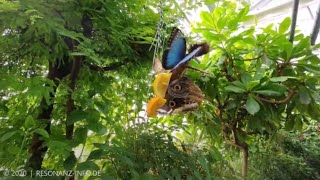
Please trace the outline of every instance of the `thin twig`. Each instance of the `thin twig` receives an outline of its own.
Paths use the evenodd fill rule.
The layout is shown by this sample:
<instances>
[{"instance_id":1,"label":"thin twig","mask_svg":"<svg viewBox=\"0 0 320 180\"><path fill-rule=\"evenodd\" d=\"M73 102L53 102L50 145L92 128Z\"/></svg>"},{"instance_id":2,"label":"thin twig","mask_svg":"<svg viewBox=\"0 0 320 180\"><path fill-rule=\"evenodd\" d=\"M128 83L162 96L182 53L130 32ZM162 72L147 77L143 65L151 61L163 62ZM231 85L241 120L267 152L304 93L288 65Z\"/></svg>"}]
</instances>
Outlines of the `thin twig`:
<instances>
[{"instance_id":1,"label":"thin twig","mask_svg":"<svg viewBox=\"0 0 320 180\"><path fill-rule=\"evenodd\" d=\"M241 149L242 147L234 142L229 140L225 140L226 144L228 144L236 147Z\"/></svg>"},{"instance_id":2,"label":"thin twig","mask_svg":"<svg viewBox=\"0 0 320 180\"><path fill-rule=\"evenodd\" d=\"M214 75L212 74L200 69L192 67L188 65L187 64L187 68L191 69L192 70L198 71L205 74L210 75Z\"/></svg>"},{"instance_id":3,"label":"thin twig","mask_svg":"<svg viewBox=\"0 0 320 180\"><path fill-rule=\"evenodd\" d=\"M185 12L186 11L183 11L179 4L175 1L177 0L174 0L173 2L177 7L183 16L184 16L185 20L187 20L187 21L190 26L191 22L187 16Z\"/></svg>"}]
</instances>

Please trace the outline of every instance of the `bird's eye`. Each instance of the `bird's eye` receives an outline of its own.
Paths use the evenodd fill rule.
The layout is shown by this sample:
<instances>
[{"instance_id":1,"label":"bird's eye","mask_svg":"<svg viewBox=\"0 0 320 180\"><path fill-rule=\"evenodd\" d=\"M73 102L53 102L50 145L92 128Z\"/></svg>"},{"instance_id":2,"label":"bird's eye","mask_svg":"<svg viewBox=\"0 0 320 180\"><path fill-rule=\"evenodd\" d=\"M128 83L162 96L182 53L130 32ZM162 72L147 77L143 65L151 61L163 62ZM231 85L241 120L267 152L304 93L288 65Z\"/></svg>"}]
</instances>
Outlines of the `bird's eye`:
<instances>
[{"instance_id":1,"label":"bird's eye","mask_svg":"<svg viewBox=\"0 0 320 180\"><path fill-rule=\"evenodd\" d=\"M177 104L175 102L171 100L169 103L170 108L171 107L173 107Z\"/></svg>"},{"instance_id":2,"label":"bird's eye","mask_svg":"<svg viewBox=\"0 0 320 180\"><path fill-rule=\"evenodd\" d=\"M179 85L175 85L174 88L175 91L180 91L181 90L181 86Z\"/></svg>"}]
</instances>

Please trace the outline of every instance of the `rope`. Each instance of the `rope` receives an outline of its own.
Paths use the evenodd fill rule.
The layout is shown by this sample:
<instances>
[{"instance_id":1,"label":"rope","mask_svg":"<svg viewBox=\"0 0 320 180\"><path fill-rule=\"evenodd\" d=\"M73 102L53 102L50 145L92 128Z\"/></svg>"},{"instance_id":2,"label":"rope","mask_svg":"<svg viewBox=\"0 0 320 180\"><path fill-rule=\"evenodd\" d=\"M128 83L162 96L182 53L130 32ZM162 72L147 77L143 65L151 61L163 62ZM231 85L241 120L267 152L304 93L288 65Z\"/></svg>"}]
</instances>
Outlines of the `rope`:
<instances>
[{"instance_id":1,"label":"rope","mask_svg":"<svg viewBox=\"0 0 320 180\"><path fill-rule=\"evenodd\" d=\"M159 0L158 8L157 9L159 13L160 17L157 27L157 30L155 36L149 49L149 52L154 46L153 62L152 66L156 65L155 64L155 60L160 53L160 48L163 47L164 40L163 42L162 38L162 33L164 25L165 24L163 18L163 5L162 0ZM149 93L151 88L150 87L150 83L151 85L152 78L149 78L147 93L148 95ZM147 117L147 109L146 107L144 115L144 119L146 119L148 124L149 117L148 119ZM156 158L157 156L156 145L153 146L154 150L154 154ZM157 157L155 162L157 169L158 167L158 166ZM155 74L151 74L153 78L154 75Z\"/></svg>"},{"instance_id":2,"label":"rope","mask_svg":"<svg viewBox=\"0 0 320 180\"><path fill-rule=\"evenodd\" d=\"M164 24L163 15L163 5L162 0L159 0L158 8L157 9L159 13L160 19L157 26L157 30L155 36L151 45L149 49L149 51L153 48L151 47L155 47L153 58L153 64L156 63L154 62L157 55L158 53L159 55L159 50L162 46L162 41L163 43L161 36L162 38L162 30L165 23Z\"/></svg>"},{"instance_id":3,"label":"rope","mask_svg":"<svg viewBox=\"0 0 320 180\"><path fill-rule=\"evenodd\" d=\"M163 18L163 4L162 0L159 0L159 3L157 9L159 13L159 21L157 25L157 30L153 40L149 49L149 52L154 46L153 62L152 66L153 65L155 64L155 60L158 54L159 56L160 52L160 48L162 48L164 42L162 38L163 37L162 35L164 24L165 24ZM151 77L150 80L148 84L147 94L149 94L150 91ZM147 117L147 109L145 109L144 118L145 120ZM155 74L151 74L152 76Z\"/></svg>"}]
</instances>

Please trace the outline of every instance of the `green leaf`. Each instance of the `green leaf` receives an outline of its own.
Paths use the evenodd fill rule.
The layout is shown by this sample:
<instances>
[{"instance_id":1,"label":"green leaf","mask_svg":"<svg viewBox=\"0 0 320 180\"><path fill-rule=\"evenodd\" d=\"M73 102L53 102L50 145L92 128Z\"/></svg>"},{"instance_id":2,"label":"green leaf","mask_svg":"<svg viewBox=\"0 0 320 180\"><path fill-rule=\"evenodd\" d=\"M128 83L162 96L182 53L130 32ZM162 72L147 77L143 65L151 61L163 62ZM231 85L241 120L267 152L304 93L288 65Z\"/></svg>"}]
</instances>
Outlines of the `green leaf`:
<instances>
[{"instance_id":1,"label":"green leaf","mask_svg":"<svg viewBox=\"0 0 320 180\"><path fill-rule=\"evenodd\" d=\"M39 129L34 130L33 132L38 134L45 138L49 138L49 135L47 131L43 129L37 128Z\"/></svg>"},{"instance_id":2,"label":"green leaf","mask_svg":"<svg viewBox=\"0 0 320 180\"><path fill-rule=\"evenodd\" d=\"M205 32L202 32L204 38L208 41L219 41L221 37L221 35L213 33L214 32L207 31L203 31Z\"/></svg>"},{"instance_id":3,"label":"green leaf","mask_svg":"<svg viewBox=\"0 0 320 180\"><path fill-rule=\"evenodd\" d=\"M273 77L269 79L273 82L283 82L288 80L289 79L297 79L297 77L289 76L281 76L277 77Z\"/></svg>"},{"instance_id":4,"label":"green leaf","mask_svg":"<svg viewBox=\"0 0 320 180\"><path fill-rule=\"evenodd\" d=\"M252 115L256 114L260 109L260 105L259 104L254 98L252 95L249 95L246 103L245 107L249 114L250 113Z\"/></svg>"},{"instance_id":5,"label":"green leaf","mask_svg":"<svg viewBox=\"0 0 320 180\"><path fill-rule=\"evenodd\" d=\"M217 148L213 146L209 152L209 153L212 157L214 159L217 161L219 161L223 159L223 157L218 148Z\"/></svg>"},{"instance_id":6,"label":"green leaf","mask_svg":"<svg viewBox=\"0 0 320 180\"><path fill-rule=\"evenodd\" d=\"M252 36L255 31L255 27L250 27L250 28L245 30L238 35L237 36L241 37L248 36Z\"/></svg>"},{"instance_id":7,"label":"green leaf","mask_svg":"<svg viewBox=\"0 0 320 180\"><path fill-rule=\"evenodd\" d=\"M231 19L228 23L228 25L227 25L229 29L233 29L237 28L239 23L239 19L237 18L233 19Z\"/></svg>"},{"instance_id":8,"label":"green leaf","mask_svg":"<svg viewBox=\"0 0 320 180\"><path fill-rule=\"evenodd\" d=\"M206 174L210 176L210 172L208 164L208 162L204 156L200 156L198 159L199 162L204 170L205 170ZM207 178L210 179L212 178Z\"/></svg>"},{"instance_id":9,"label":"green leaf","mask_svg":"<svg viewBox=\"0 0 320 180\"><path fill-rule=\"evenodd\" d=\"M73 52L68 54L71 56L86 56L86 54L82 52Z\"/></svg>"},{"instance_id":10,"label":"green leaf","mask_svg":"<svg viewBox=\"0 0 320 180\"><path fill-rule=\"evenodd\" d=\"M319 122L320 122L320 107L319 105L315 103L312 103L308 105L308 107L307 111L310 117Z\"/></svg>"},{"instance_id":11,"label":"green leaf","mask_svg":"<svg viewBox=\"0 0 320 180\"><path fill-rule=\"evenodd\" d=\"M222 65L225 61L227 58L228 57L224 54L220 56L218 61L217 64L218 65Z\"/></svg>"},{"instance_id":12,"label":"green leaf","mask_svg":"<svg viewBox=\"0 0 320 180\"><path fill-rule=\"evenodd\" d=\"M93 143L94 147L105 150L110 150L111 148L108 144L100 143Z\"/></svg>"},{"instance_id":13,"label":"green leaf","mask_svg":"<svg viewBox=\"0 0 320 180\"><path fill-rule=\"evenodd\" d=\"M113 176L109 175L111 174L105 173L101 173L101 176L99 178L107 180L117 180L117 178Z\"/></svg>"},{"instance_id":14,"label":"green leaf","mask_svg":"<svg viewBox=\"0 0 320 180\"><path fill-rule=\"evenodd\" d=\"M235 43L242 40L243 36L239 35L232 37L227 39L227 42L229 46L231 46Z\"/></svg>"},{"instance_id":15,"label":"green leaf","mask_svg":"<svg viewBox=\"0 0 320 180\"><path fill-rule=\"evenodd\" d=\"M242 93L246 92L246 90L236 86L228 85L230 86L225 87L225 90L228 91L238 93Z\"/></svg>"},{"instance_id":16,"label":"green leaf","mask_svg":"<svg viewBox=\"0 0 320 180\"><path fill-rule=\"evenodd\" d=\"M80 42L80 38L81 38L84 36L80 33L76 33L78 32L68 30L62 27L58 27L60 28L57 28L57 33L63 36L65 36L77 41Z\"/></svg>"},{"instance_id":17,"label":"green leaf","mask_svg":"<svg viewBox=\"0 0 320 180\"><path fill-rule=\"evenodd\" d=\"M260 28L262 29L264 33L272 35L276 34L276 30L275 32L273 29L274 24L272 23L270 24L265 28Z\"/></svg>"},{"instance_id":18,"label":"green leaf","mask_svg":"<svg viewBox=\"0 0 320 180\"><path fill-rule=\"evenodd\" d=\"M211 98L215 97L218 91L218 89L216 85L217 83L217 78L213 78L209 80L206 84L204 91L208 96L209 97L213 97Z\"/></svg>"},{"instance_id":19,"label":"green leaf","mask_svg":"<svg viewBox=\"0 0 320 180\"><path fill-rule=\"evenodd\" d=\"M252 92L254 92L262 95L269 96L280 96L283 94L281 93L276 91L270 90L259 90L255 91Z\"/></svg>"},{"instance_id":20,"label":"green leaf","mask_svg":"<svg viewBox=\"0 0 320 180\"><path fill-rule=\"evenodd\" d=\"M95 162L89 161L84 162L79 164L78 163L77 170L82 171L90 170L94 170L98 171L100 169L99 166L94 163Z\"/></svg>"},{"instance_id":21,"label":"green leaf","mask_svg":"<svg viewBox=\"0 0 320 180\"><path fill-rule=\"evenodd\" d=\"M69 157L68 156L64 162L63 161L64 167L64 169L70 170L74 168L77 162L77 159L73 151L71 151Z\"/></svg>"},{"instance_id":22,"label":"green leaf","mask_svg":"<svg viewBox=\"0 0 320 180\"><path fill-rule=\"evenodd\" d=\"M256 90L256 91L263 90L274 91L278 92L282 95L283 94L287 91L287 87L283 85L274 83L270 84L269 84L261 87Z\"/></svg>"},{"instance_id":23,"label":"green leaf","mask_svg":"<svg viewBox=\"0 0 320 180\"><path fill-rule=\"evenodd\" d=\"M320 67L311 65L312 64L297 64L298 67L302 67L303 68L307 71L315 74L320 74Z\"/></svg>"},{"instance_id":24,"label":"green leaf","mask_svg":"<svg viewBox=\"0 0 320 180\"><path fill-rule=\"evenodd\" d=\"M286 18L280 23L279 28L279 33L282 34L286 32L290 26L291 22L291 18L289 17Z\"/></svg>"},{"instance_id":25,"label":"green leaf","mask_svg":"<svg viewBox=\"0 0 320 180\"><path fill-rule=\"evenodd\" d=\"M12 132L8 132L1 136L3 137L0 138L0 142L3 142L9 139L17 133L19 131L10 131Z\"/></svg>"},{"instance_id":26,"label":"green leaf","mask_svg":"<svg viewBox=\"0 0 320 180\"><path fill-rule=\"evenodd\" d=\"M232 84L243 89L245 89L245 86L242 82L238 81L233 81Z\"/></svg>"},{"instance_id":27,"label":"green leaf","mask_svg":"<svg viewBox=\"0 0 320 180\"><path fill-rule=\"evenodd\" d=\"M217 22L217 28L220 30L224 28L226 21L223 19L219 19Z\"/></svg>"},{"instance_id":28,"label":"green leaf","mask_svg":"<svg viewBox=\"0 0 320 180\"><path fill-rule=\"evenodd\" d=\"M87 118L89 122L91 122L95 123L99 121L100 117L100 112L96 110L91 110L89 111L88 112L88 117Z\"/></svg>"},{"instance_id":29,"label":"green leaf","mask_svg":"<svg viewBox=\"0 0 320 180\"><path fill-rule=\"evenodd\" d=\"M59 155L59 154L65 156L65 157L69 156L71 151L72 151L72 147L70 145L67 141L66 139L57 140L53 140L53 138L49 139L48 140L47 145L48 143L48 148L50 149Z\"/></svg>"},{"instance_id":30,"label":"green leaf","mask_svg":"<svg viewBox=\"0 0 320 180\"><path fill-rule=\"evenodd\" d=\"M320 49L320 43L316 44L314 46L313 45L311 49L314 50Z\"/></svg>"},{"instance_id":31,"label":"green leaf","mask_svg":"<svg viewBox=\"0 0 320 180\"><path fill-rule=\"evenodd\" d=\"M303 86L299 88L299 99L301 104L305 104L306 105L310 103L311 102L311 98L309 94L309 90L305 87L303 87Z\"/></svg>"},{"instance_id":32,"label":"green leaf","mask_svg":"<svg viewBox=\"0 0 320 180\"><path fill-rule=\"evenodd\" d=\"M246 84L246 88L249 92L251 90L259 84L260 84L260 80L253 80L255 81L250 81L250 82Z\"/></svg>"},{"instance_id":33,"label":"green leaf","mask_svg":"<svg viewBox=\"0 0 320 180\"><path fill-rule=\"evenodd\" d=\"M295 118L291 116L289 119L288 117L288 119L285 123L285 130L290 131L294 128L294 119L292 118Z\"/></svg>"},{"instance_id":34,"label":"green leaf","mask_svg":"<svg viewBox=\"0 0 320 180\"><path fill-rule=\"evenodd\" d=\"M30 128L34 127L36 123L31 115L28 115L25 121L24 125L26 128Z\"/></svg>"},{"instance_id":35,"label":"green leaf","mask_svg":"<svg viewBox=\"0 0 320 180\"><path fill-rule=\"evenodd\" d=\"M207 24L213 24L214 22L214 21L210 13L205 11L201 11L200 13L200 17L203 22Z\"/></svg>"},{"instance_id":36,"label":"green leaf","mask_svg":"<svg viewBox=\"0 0 320 180\"><path fill-rule=\"evenodd\" d=\"M87 137L88 129L83 127L80 127L76 129L74 133L74 140L76 143L76 145L80 144L85 142Z\"/></svg>"},{"instance_id":37,"label":"green leaf","mask_svg":"<svg viewBox=\"0 0 320 180\"><path fill-rule=\"evenodd\" d=\"M302 117L299 115L300 116L296 116L294 124L294 129L301 131L303 127Z\"/></svg>"},{"instance_id":38,"label":"green leaf","mask_svg":"<svg viewBox=\"0 0 320 180\"><path fill-rule=\"evenodd\" d=\"M100 149L98 149L96 150L91 151L90 155L88 156L87 160L102 159L105 157L102 157L106 155L106 152Z\"/></svg>"},{"instance_id":39,"label":"green leaf","mask_svg":"<svg viewBox=\"0 0 320 180\"><path fill-rule=\"evenodd\" d=\"M107 131L107 130L101 123L97 122L95 123L89 123L87 127L91 130L99 135L103 135L108 132Z\"/></svg>"},{"instance_id":40,"label":"green leaf","mask_svg":"<svg viewBox=\"0 0 320 180\"><path fill-rule=\"evenodd\" d=\"M298 44L294 46L293 53L294 53L294 57L297 57L299 52L303 51L304 50L309 48L310 46L310 38L305 38L301 40L300 41ZM303 54L304 56L304 53Z\"/></svg>"},{"instance_id":41,"label":"green leaf","mask_svg":"<svg viewBox=\"0 0 320 180\"><path fill-rule=\"evenodd\" d=\"M246 7L242 8L238 14L238 18L241 19L243 19L248 13L250 9L249 6L244 6Z\"/></svg>"},{"instance_id":42,"label":"green leaf","mask_svg":"<svg viewBox=\"0 0 320 180\"><path fill-rule=\"evenodd\" d=\"M253 80L252 79L252 78L250 74L246 72L244 73L242 73L241 76L241 81L244 85L248 85L246 84L248 83Z\"/></svg>"},{"instance_id":43,"label":"green leaf","mask_svg":"<svg viewBox=\"0 0 320 180\"><path fill-rule=\"evenodd\" d=\"M148 180L154 180L155 179L154 176L155 175L153 175L148 172L145 173L141 175L140 175L139 179Z\"/></svg>"},{"instance_id":44,"label":"green leaf","mask_svg":"<svg viewBox=\"0 0 320 180\"><path fill-rule=\"evenodd\" d=\"M90 116L87 112L79 110L75 110L71 112L67 115L67 124L69 125L79 121L87 119L88 116Z\"/></svg>"},{"instance_id":45,"label":"green leaf","mask_svg":"<svg viewBox=\"0 0 320 180\"><path fill-rule=\"evenodd\" d=\"M315 92L311 92L311 95L314 100L315 101L320 102L320 97L319 93Z\"/></svg>"},{"instance_id":46,"label":"green leaf","mask_svg":"<svg viewBox=\"0 0 320 180\"><path fill-rule=\"evenodd\" d=\"M212 14L213 14L213 18L216 19L220 19L225 12L225 8L217 6L216 6L213 11Z\"/></svg>"}]
</instances>

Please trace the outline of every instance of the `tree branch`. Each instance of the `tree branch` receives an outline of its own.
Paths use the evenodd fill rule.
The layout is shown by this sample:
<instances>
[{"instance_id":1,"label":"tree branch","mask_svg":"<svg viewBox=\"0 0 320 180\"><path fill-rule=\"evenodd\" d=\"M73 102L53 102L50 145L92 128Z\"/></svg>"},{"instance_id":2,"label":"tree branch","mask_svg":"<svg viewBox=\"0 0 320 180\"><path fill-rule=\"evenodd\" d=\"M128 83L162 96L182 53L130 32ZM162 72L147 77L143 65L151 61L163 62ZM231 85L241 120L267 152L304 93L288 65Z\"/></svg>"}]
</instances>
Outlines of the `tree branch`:
<instances>
[{"instance_id":1,"label":"tree branch","mask_svg":"<svg viewBox=\"0 0 320 180\"><path fill-rule=\"evenodd\" d=\"M81 56L76 56L73 62L69 81L70 80L69 86L71 90L71 91L68 96L67 105L67 115L71 113L71 112L75 110L75 106L74 101L72 98L72 92L75 90L75 86L78 75L80 71L81 65L85 57ZM92 30L93 26L92 21L90 17L87 13L84 13L82 17L82 21L81 22L83 29L83 35L87 37L87 38L91 38L92 34ZM74 124L68 124L66 121L66 138L70 140L73 138ZM71 50L75 48L78 44L76 41L72 40L70 41L72 42L66 41L68 46ZM70 45L68 45L69 42Z\"/></svg>"},{"instance_id":2,"label":"tree branch","mask_svg":"<svg viewBox=\"0 0 320 180\"><path fill-rule=\"evenodd\" d=\"M55 97L55 93L57 88L59 84L59 80L60 80L66 76L70 71L70 64L67 57L62 58L63 62L60 66L59 64L60 59L56 59L55 62L49 62L49 72L47 76L48 79L54 81L55 84L54 89L52 93L50 93L50 104L47 104L47 103L43 97L40 106L41 109L37 119L45 123L45 130L50 134L51 119L51 115L53 110L53 102ZM31 168L33 170L37 170L41 169L42 163L43 160L48 148L45 144L45 140L43 140L42 136L36 133L33 133L33 135L31 143L29 150L31 155L26 164L27 169Z\"/></svg>"},{"instance_id":3,"label":"tree branch","mask_svg":"<svg viewBox=\"0 0 320 180\"><path fill-rule=\"evenodd\" d=\"M195 68L188 65L187 64L187 68L192 69L190 70L198 71L204 74L208 75L212 75L212 74L200 69Z\"/></svg>"},{"instance_id":4,"label":"tree branch","mask_svg":"<svg viewBox=\"0 0 320 180\"><path fill-rule=\"evenodd\" d=\"M83 57L79 56L77 56L73 63L69 80L70 80L69 85L71 91L68 96L67 105L67 114L70 114L73 110L74 112L75 106L74 101L72 98L72 93L75 89L76 80L78 75L80 71L80 67L83 60ZM72 139L74 127L74 124L69 124L71 125L66 125L66 138L70 140Z\"/></svg>"},{"instance_id":5,"label":"tree branch","mask_svg":"<svg viewBox=\"0 0 320 180\"><path fill-rule=\"evenodd\" d=\"M234 142L229 140L225 140L225 142L226 144L234 146L240 149L241 147L242 149L242 147Z\"/></svg>"}]
</instances>

